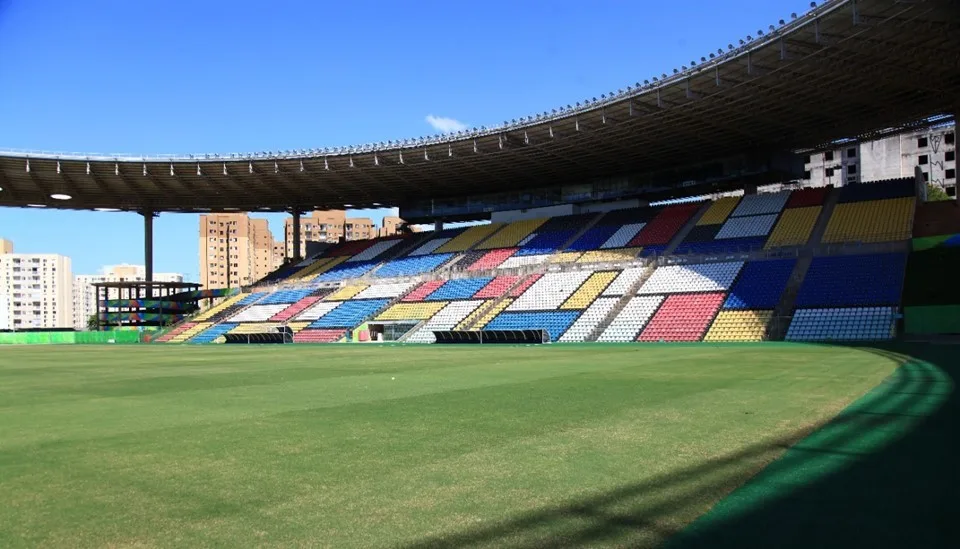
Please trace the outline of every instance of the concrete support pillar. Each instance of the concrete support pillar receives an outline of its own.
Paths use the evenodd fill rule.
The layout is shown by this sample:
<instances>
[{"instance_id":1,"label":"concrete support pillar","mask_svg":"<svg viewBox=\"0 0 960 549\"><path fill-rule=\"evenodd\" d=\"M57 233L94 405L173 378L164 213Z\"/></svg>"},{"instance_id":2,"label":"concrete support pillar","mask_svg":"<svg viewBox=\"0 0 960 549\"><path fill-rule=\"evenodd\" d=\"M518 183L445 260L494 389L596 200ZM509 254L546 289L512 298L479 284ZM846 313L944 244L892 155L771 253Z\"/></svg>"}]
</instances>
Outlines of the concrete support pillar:
<instances>
[{"instance_id":1,"label":"concrete support pillar","mask_svg":"<svg viewBox=\"0 0 960 549\"><path fill-rule=\"evenodd\" d=\"M302 259L301 250L301 212L295 209L292 213L292 249L291 259L295 261Z\"/></svg>"},{"instance_id":2,"label":"concrete support pillar","mask_svg":"<svg viewBox=\"0 0 960 549\"><path fill-rule=\"evenodd\" d=\"M144 216L144 254L145 276L145 281L152 282L154 274L153 259L153 220L156 214L151 211L145 211L140 213ZM148 298L152 297L152 290L148 290Z\"/></svg>"},{"instance_id":3,"label":"concrete support pillar","mask_svg":"<svg viewBox=\"0 0 960 549\"><path fill-rule=\"evenodd\" d=\"M960 102L954 107L954 118L955 122L954 133L954 142L955 144L958 136L958 130L960 130ZM955 179L955 195L956 205L960 208L960 179Z\"/></svg>"},{"instance_id":4,"label":"concrete support pillar","mask_svg":"<svg viewBox=\"0 0 960 549\"><path fill-rule=\"evenodd\" d=\"M444 227L444 223L443 220L438 218L439 219L435 219L434 226L434 231L438 232L442 231Z\"/></svg>"}]
</instances>

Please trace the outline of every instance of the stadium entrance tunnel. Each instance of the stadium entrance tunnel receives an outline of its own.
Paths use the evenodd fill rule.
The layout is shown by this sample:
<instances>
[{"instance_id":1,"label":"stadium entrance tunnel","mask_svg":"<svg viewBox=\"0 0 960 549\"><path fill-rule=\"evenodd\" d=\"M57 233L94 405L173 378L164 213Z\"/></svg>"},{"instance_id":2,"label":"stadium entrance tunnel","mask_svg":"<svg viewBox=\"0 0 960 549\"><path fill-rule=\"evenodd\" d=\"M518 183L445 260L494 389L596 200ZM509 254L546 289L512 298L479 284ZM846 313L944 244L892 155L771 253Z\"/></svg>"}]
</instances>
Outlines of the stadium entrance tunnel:
<instances>
[{"instance_id":1,"label":"stadium entrance tunnel","mask_svg":"<svg viewBox=\"0 0 960 549\"><path fill-rule=\"evenodd\" d=\"M955 433L960 432L960 405L954 389L960 377L960 364L955 359L959 348L943 345L894 343L857 349L879 354L900 365L889 378L822 425L805 428L780 438L766 440L722 456L708 458L698 465L664 473L648 480L508 518L500 522L416 541L404 547L569 547L609 545L638 547L762 549L819 547L926 548L960 546L960 497L960 470L955 463L960 446ZM701 516L685 527L670 518L678 513ZM706 505L719 495L728 494L710 510Z\"/></svg>"},{"instance_id":2,"label":"stadium entrance tunnel","mask_svg":"<svg viewBox=\"0 0 960 549\"><path fill-rule=\"evenodd\" d=\"M433 331L437 343L442 344L543 344L549 342L549 335L545 330L539 329L532 330L490 330L468 331Z\"/></svg>"}]
</instances>

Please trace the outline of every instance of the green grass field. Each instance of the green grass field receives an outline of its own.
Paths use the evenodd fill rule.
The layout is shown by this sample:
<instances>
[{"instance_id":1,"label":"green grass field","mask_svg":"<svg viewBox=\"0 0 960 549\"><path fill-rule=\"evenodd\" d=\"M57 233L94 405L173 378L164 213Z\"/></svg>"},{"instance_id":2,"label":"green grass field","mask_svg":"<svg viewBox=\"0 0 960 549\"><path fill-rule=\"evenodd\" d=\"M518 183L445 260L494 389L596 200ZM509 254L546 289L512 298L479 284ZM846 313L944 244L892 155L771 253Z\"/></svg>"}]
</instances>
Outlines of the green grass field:
<instances>
[{"instance_id":1,"label":"green grass field","mask_svg":"<svg viewBox=\"0 0 960 549\"><path fill-rule=\"evenodd\" d=\"M954 409L952 367L960 353L949 348L872 349L781 344L712 346L700 344L518 347L238 346L79 346L3 348L0 359L0 547L474 547L657 546L670 537L675 546L775 546L776 521L796 520L797 513L819 513L830 490L845 486L831 501L850 496L858 463L889 452L925 425L947 430L911 445L898 459L927 470L914 454L939 436L945 453L957 449L946 435L957 423L938 414ZM844 536L847 531L836 525L822 536ZM793 497L823 484L824 493ZM926 497L940 497L933 481ZM875 488L861 505L878 496Z\"/></svg>"}]
</instances>

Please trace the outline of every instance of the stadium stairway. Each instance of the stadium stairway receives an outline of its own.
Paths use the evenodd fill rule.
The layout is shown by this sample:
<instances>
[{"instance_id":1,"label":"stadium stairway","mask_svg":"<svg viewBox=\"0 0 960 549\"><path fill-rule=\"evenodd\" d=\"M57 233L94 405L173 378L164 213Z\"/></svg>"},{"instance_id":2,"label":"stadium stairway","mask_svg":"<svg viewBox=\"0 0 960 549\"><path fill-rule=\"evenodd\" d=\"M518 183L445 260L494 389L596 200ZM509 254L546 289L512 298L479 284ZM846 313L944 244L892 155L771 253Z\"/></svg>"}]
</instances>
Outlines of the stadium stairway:
<instances>
[{"instance_id":1,"label":"stadium stairway","mask_svg":"<svg viewBox=\"0 0 960 549\"><path fill-rule=\"evenodd\" d=\"M813 258L812 254L806 252L798 258L791 276L777 306L773 309L773 320L768 327L767 336L768 340L776 341L783 340L792 319L797 293L802 285Z\"/></svg>"},{"instance_id":2,"label":"stadium stairway","mask_svg":"<svg viewBox=\"0 0 960 549\"><path fill-rule=\"evenodd\" d=\"M568 250L570 246L596 225L599 220L602 219L606 212L599 212L591 219L586 223L573 235L557 249L555 253L561 253Z\"/></svg>"},{"instance_id":3,"label":"stadium stairway","mask_svg":"<svg viewBox=\"0 0 960 549\"><path fill-rule=\"evenodd\" d=\"M653 273L657 267L655 262L651 262L643 268L643 272L623 293L619 300L615 305L597 326L588 334L584 340L586 342L596 342L600 336L617 317L631 299L636 296L639 289Z\"/></svg>"},{"instance_id":4,"label":"stadium stairway","mask_svg":"<svg viewBox=\"0 0 960 549\"><path fill-rule=\"evenodd\" d=\"M825 199L818 219L808 241L808 245L814 245L821 242L840 197L840 188L831 188Z\"/></svg>"}]
</instances>

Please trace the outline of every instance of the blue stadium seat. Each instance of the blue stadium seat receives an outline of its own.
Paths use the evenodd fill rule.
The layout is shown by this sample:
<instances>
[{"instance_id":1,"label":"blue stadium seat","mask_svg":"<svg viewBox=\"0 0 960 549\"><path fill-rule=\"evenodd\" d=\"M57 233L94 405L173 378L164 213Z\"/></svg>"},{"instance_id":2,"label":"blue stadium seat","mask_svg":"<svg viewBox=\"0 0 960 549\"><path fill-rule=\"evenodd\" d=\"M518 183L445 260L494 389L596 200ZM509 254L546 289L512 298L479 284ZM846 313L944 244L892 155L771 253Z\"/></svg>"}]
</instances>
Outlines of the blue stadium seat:
<instances>
[{"instance_id":1,"label":"blue stadium seat","mask_svg":"<svg viewBox=\"0 0 960 549\"><path fill-rule=\"evenodd\" d=\"M314 282L323 282L338 281L353 278L358 278L364 275L376 266L379 263L375 261L358 261L356 262L345 262L318 276L313 279Z\"/></svg>"},{"instance_id":2,"label":"blue stadium seat","mask_svg":"<svg viewBox=\"0 0 960 549\"><path fill-rule=\"evenodd\" d=\"M742 270L723 306L724 309L774 309L778 304L796 264L796 260L792 259L784 260L758 261L747 263Z\"/></svg>"},{"instance_id":3,"label":"blue stadium seat","mask_svg":"<svg viewBox=\"0 0 960 549\"><path fill-rule=\"evenodd\" d=\"M248 295L243 298L236 303L235 306L243 306L250 305L258 301L262 298L268 294L265 292L256 292Z\"/></svg>"},{"instance_id":4,"label":"blue stadium seat","mask_svg":"<svg viewBox=\"0 0 960 549\"><path fill-rule=\"evenodd\" d=\"M708 241L692 242L684 242L677 247L674 252L676 254L711 254L755 251L763 248L766 237L755 237L751 238L724 239Z\"/></svg>"},{"instance_id":5,"label":"blue stadium seat","mask_svg":"<svg viewBox=\"0 0 960 549\"><path fill-rule=\"evenodd\" d=\"M374 273L375 276L384 278L416 275L426 273L434 270L442 265L455 254L449 253L442 253L419 256L410 256L399 259L392 260L387 262Z\"/></svg>"},{"instance_id":6,"label":"blue stadium seat","mask_svg":"<svg viewBox=\"0 0 960 549\"><path fill-rule=\"evenodd\" d=\"M236 323L222 323L213 326L202 332L191 339L188 342L192 344L198 344L209 343L238 326Z\"/></svg>"},{"instance_id":7,"label":"blue stadium seat","mask_svg":"<svg viewBox=\"0 0 960 549\"><path fill-rule=\"evenodd\" d=\"M906 263L906 254L889 254L821 257L813 259L796 299L797 308L842 306L894 305L899 304Z\"/></svg>"},{"instance_id":8,"label":"blue stadium seat","mask_svg":"<svg viewBox=\"0 0 960 549\"><path fill-rule=\"evenodd\" d=\"M257 303L261 305L282 304L292 304L309 295L315 290L312 289L297 289L293 290L281 290L271 293Z\"/></svg>"},{"instance_id":9,"label":"blue stadium seat","mask_svg":"<svg viewBox=\"0 0 960 549\"><path fill-rule=\"evenodd\" d=\"M601 245L605 243L613 234L617 232L620 226L616 225L608 225L604 226L593 227L588 230L566 249L573 251L586 251L599 249Z\"/></svg>"},{"instance_id":10,"label":"blue stadium seat","mask_svg":"<svg viewBox=\"0 0 960 549\"><path fill-rule=\"evenodd\" d=\"M492 276L483 278L463 279L450 280L426 297L426 301L445 301L461 299L468 299L485 286L492 280Z\"/></svg>"},{"instance_id":11,"label":"blue stadium seat","mask_svg":"<svg viewBox=\"0 0 960 549\"><path fill-rule=\"evenodd\" d=\"M532 329L543 329L548 332L551 341L556 341L574 322L582 311L547 311L545 312L505 312L500 314L485 326L484 330L509 330Z\"/></svg>"},{"instance_id":12,"label":"blue stadium seat","mask_svg":"<svg viewBox=\"0 0 960 549\"><path fill-rule=\"evenodd\" d=\"M360 324L365 320L378 312L389 303L390 299L376 299L372 300L359 300L345 301L337 307L308 326L308 328L352 328Z\"/></svg>"},{"instance_id":13,"label":"blue stadium seat","mask_svg":"<svg viewBox=\"0 0 960 549\"><path fill-rule=\"evenodd\" d=\"M552 253L556 251L576 233L576 229L569 229L560 231L540 232L532 239L521 247L516 253L517 256L524 256L546 254Z\"/></svg>"}]
</instances>

